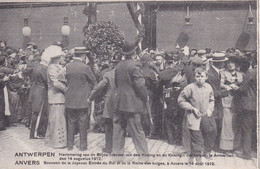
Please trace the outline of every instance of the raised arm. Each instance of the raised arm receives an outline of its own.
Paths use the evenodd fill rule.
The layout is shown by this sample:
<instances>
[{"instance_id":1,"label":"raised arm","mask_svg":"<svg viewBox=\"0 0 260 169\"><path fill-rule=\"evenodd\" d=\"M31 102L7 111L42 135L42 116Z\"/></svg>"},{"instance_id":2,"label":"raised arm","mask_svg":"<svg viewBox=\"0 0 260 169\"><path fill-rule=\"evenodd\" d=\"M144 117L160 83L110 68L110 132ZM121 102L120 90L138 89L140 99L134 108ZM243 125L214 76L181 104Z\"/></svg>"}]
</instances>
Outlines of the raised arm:
<instances>
[{"instance_id":1,"label":"raised arm","mask_svg":"<svg viewBox=\"0 0 260 169\"><path fill-rule=\"evenodd\" d=\"M105 74L100 82L96 85L94 87L90 94L89 99L90 101L94 100L94 98L104 90L107 86L108 82L109 82L107 76L106 78L106 74Z\"/></svg>"},{"instance_id":2,"label":"raised arm","mask_svg":"<svg viewBox=\"0 0 260 169\"><path fill-rule=\"evenodd\" d=\"M182 109L191 111L195 109L194 108L189 101L189 99L191 96L191 89L189 85L185 87L180 94L178 98L178 103L179 105Z\"/></svg>"}]
</instances>

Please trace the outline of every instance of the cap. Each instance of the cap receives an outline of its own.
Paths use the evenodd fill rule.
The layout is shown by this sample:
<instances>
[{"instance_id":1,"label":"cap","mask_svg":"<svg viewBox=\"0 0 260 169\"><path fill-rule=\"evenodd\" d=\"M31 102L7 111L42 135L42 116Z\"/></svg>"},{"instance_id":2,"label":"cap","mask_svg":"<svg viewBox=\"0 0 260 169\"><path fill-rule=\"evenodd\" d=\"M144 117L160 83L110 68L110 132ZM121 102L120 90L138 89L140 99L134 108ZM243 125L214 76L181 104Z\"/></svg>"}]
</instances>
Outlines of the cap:
<instances>
[{"instance_id":1,"label":"cap","mask_svg":"<svg viewBox=\"0 0 260 169\"><path fill-rule=\"evenodd\" d=\"M139 59L143 62L153 61L153 59L152 59L150 54L146 53Z\"/></svg>"},{"instance_id":2,"label":"cap","mask_svg":"<svg viewBox=\"0 0 260 169\"><path fill-rule=\"evenodd\" d=\"M191 57L190 60L192 63L199 65L203 65L203 61L201 57Z\"/></svg>"}]
</instances>

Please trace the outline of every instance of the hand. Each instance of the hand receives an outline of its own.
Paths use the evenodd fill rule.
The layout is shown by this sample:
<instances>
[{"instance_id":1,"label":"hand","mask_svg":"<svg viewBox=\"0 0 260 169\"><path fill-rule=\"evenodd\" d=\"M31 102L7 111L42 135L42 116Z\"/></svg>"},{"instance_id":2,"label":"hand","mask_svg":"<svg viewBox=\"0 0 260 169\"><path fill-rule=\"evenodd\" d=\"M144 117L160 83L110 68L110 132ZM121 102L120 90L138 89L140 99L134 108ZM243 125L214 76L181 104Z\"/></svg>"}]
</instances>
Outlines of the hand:
<instances>
[{"instance_id":1,"label":"hand","mask_svg":"<svg viewBox=\"0 0 260 169\"><path fill-rule=\"evenodd\" d=\"M175 91L178 91L182 88L179 87L174 87Z\"/></svg>"},{"instance_id":2,"label":"hand","mask_svg":"<svg viewBox=\"0 0 260 169\"><path fill-rule=\"evenodd\" d=\"M228 86L226 88L227 91L231 91L232 89L232 87Z\"/></svg>"},{"instance_id":3,"label":"hand","mask_svg":"<svg viewBox=\"0 0 260 169\"><path fill-rule=\"evenodd\" d=\"M9 76L5 76L3 79L5 82L9 80Z\"/></svg>"},{"instance_id":4,"label":"hand","mask_svg":"<svg viewBox=\"0 0 260 169\"><path fill-rule=\"evenodd\" d=\"M20 70L19 69L15 69L14 72L14 74L16 74L20 72Z\"/></svg>"},{"instance_id":5,"label":"hand","mask_svg":"<svg viewBox=\"0 0 260 169\"><path fill-rule=\"evenodd\" d=\"M213 112L212 111L208 109L206 112L207 116L210 117L211 117Z\"/></svg>"},{"instance_id":6,"label":"hand","mask_svg":"<svg viewBox=\"0 0 260 169\"><path fill-rule=\"evenodd\" d=\"M200 112L197 108L193 108L193 110L194 114L198 117L201 117L201 113Z\"/></svg>"},{"instance_id":7,"label":"hand","mask_svg":"<svg viewBox=\"0 0 260 169\"><path fill-rule=\"evenodd\" d=\"M152 118L150 118L150 123L153 127L154 124Z\"/></svg>"},{"instance_id":8,"label":"hand","mask_svg":"<svg viewBox=\"0 0 260 169\"><path fill-rule=\"evenodd\" d=\"M237 85L233 84L231 84L230 87L234 90L238 90L239 88Z\"/></svg>"}]
</instances>

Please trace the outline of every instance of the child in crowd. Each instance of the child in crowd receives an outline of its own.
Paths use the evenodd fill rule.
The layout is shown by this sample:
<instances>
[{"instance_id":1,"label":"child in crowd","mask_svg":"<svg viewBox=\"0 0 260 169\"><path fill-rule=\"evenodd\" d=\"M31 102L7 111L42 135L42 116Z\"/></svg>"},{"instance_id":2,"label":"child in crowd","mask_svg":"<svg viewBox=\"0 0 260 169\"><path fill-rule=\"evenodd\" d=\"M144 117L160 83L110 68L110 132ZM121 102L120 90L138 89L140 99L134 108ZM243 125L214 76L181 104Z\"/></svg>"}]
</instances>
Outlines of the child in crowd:
<instances>
[{"instance_id":1,"label":"child in crowd","mask_svg":"<svg viewBox=\"0 0 260 169\"><path fill-rule=\"evenodd\" d=\"M178 98L178 102L181 108L185 109L185 114L187 117L188 127L190 131L191 139L191 152L189 162L193 162L194 156L197 162L201 162L202 153L204 150L204 140L208 138L205 137L211 137L206 133L209 133L208 129L212 128L210 122L208 127L203 127L206 125L202 124L205 118L210 119L206 117L211 117L214 109L214 96L212 87L208 83L204 82L207 80L207 72L204 67L199 67L195 69L195 82L190 84L186 86L180 94Z\"/></svg>"}]
</instances>

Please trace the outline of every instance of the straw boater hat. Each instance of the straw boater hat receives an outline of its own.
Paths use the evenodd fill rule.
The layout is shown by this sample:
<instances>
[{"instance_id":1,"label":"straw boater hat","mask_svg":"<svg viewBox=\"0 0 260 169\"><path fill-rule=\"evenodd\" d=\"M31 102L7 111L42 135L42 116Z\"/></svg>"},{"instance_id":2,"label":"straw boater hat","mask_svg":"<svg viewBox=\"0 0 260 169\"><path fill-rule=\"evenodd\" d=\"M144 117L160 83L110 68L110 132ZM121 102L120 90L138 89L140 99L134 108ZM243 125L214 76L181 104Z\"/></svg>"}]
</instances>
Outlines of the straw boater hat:
<instances>
[{"instance_id":1,"label":"straw boater hat","mask_svg":"<svg viewBox=\"0 0 260 169\"><path fill-rule=\"evenodd\" d=\"M229 59L224 56L227 56L223 53L214 53L210 59L209 60L209 61L216 62L224 62L228 60Z\"/></svg>"},{"instance_id":2,"label":"straw boater hat","mask_svg":"<svg viewBox=\"0 0 260 169\"><path fill-rule=\"evenodd\" d=\"M86 47L75 47L74 50L74 54L77 54L75 55L80 54L85 54L90 52L88 51L87 51Z\"/></svg>"}]
</instances>

